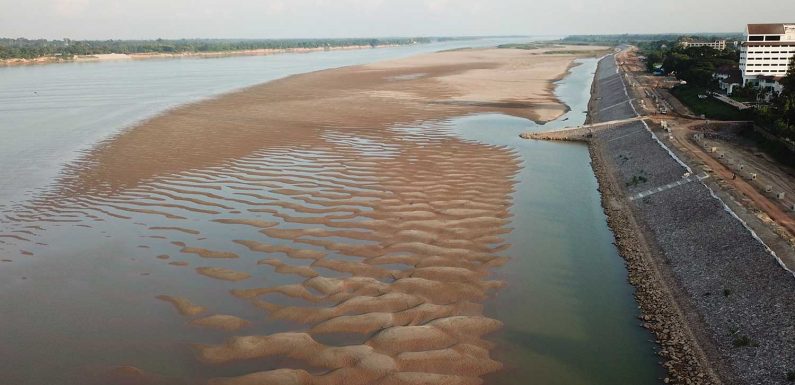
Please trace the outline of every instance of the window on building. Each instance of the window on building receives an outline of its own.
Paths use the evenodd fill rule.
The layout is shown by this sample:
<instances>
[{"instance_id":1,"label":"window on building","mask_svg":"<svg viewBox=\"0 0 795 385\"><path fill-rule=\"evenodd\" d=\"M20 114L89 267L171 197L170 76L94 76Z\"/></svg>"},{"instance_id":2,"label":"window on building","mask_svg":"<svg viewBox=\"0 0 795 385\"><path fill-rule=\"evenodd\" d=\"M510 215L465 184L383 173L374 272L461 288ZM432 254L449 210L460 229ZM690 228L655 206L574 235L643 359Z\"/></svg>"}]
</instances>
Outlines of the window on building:
<instances>
[{"instance_id":1,"label":"window on building","mask_svg":"<svg viewBox=\"0 0 795 385\"><path fill-rule=\"evenodd\" d=\"M781 40L781 36L766 36L765 39L765 41L779 41Z\"/></svg>"},{"instance_id":2,"label":"window on building","mask_svg":"<svg viewBox=\"0 0 795 385\"><path fill-rule=\"evenodd\" d=\"M749 37L749 41L763 41L764 39L764 37L760 35L750 35Z\"/></svg>"}]
</instances>

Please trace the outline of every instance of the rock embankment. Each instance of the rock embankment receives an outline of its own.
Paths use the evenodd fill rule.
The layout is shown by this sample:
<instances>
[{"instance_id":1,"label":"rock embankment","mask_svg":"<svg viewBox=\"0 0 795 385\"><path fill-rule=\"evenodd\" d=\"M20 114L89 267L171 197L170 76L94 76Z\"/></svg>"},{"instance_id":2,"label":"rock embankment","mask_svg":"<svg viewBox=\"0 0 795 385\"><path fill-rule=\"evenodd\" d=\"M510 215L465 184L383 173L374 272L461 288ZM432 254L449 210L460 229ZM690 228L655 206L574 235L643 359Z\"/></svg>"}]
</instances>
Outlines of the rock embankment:
<instances>
[{"instance_id":1,"label":"rock embankment","mask_svg":"<svg viewBox=\"0 0 795 385\"><path fill-rule=\"evenodd\" d=\"M613 231L616 241L615 243L627 265L629 281L636 288L635 297L642 312L640 317L641 325L653 333L660 348L658 353L667 372L667 377L663 380L667 384L717 384L721 383L710 368L692 335L681 312L669 292L665 288L665 284L655 268L648 248L633 217L629 207L621 203L624 194L616 182L606 162L603 147L593 143L590 147L593 168L599 182L603 206L608 218L608 225Z\"/></svg>"},{"instance_id":2,"label":"rock embankment","mask_svg":"<svg viewBox=\"0 0 795 385\"><path fill-rule=\"evenodd\" d=\"M795 369L795 285L793 277L779 266L767 247L703 183L689 183L631 202L627 198L630 194L650 190L681 179L689 170L640 123L632 123L585 138L590 142L594 167L602 192L603 204L616 238L616 243L627 263L631 283L636 287L636 296L643 313L642 325L654 333L660 346L659 353L668 372L665 383L688 384L788 384L788 374ZM623 103L628 97L613 58L609 56L601 62L596 75L593 98L589 111L594 123L632 117L636 114L630 103Z\"/></svg>"}]
</instances>

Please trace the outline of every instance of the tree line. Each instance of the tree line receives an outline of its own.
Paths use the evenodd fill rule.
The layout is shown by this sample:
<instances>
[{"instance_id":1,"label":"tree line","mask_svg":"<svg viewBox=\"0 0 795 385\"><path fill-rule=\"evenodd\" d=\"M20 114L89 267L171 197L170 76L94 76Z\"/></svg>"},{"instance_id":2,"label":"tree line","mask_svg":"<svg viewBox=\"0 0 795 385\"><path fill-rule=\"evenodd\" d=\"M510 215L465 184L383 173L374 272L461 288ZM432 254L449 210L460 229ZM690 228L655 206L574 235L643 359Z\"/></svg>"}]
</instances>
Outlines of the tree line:
<instances>
[{"instance_id":1,"label":"tree line","mask_svg":"<svg viewBox=\"0 0 795 385\"><path fill-rule=\"evenodd\" d=\"M730 47L725 50L717 50L707 47L682 47L678 41L659 40L655 41L640 42L636 43L641 52L646 58L647 69L651 72L659 71L668 74L674 74L677 79L686 81L687 85L681 87L698 87L706 92L719 90L717 81L713 76L717 69L723 66L739 68L739 50ZM770 94L770 91L759 89L753 86L735 87L733 95L757 100L760 94L768 94L767 102L757 105L752 112L752 116L756 123L765 128L777 137L795 141L795 57L790 62L789 71L780 82L783 87L783 91L777 94Z\"/></svg>"},{"instance_id":2,"label":"tree line","mask_svg":"<svg viewBox=\"0 0 795 385\"><path fill-rule=\"evenodd\" d=\"M644 42L676 41L681 39L688 38L707 41L722 40L742 40L742 35L735 33L727 33L725 34L702 34L694 35L672 34L626 34L604 35L570 35L561 40L562 42L571 43L611 44L615 45L624 44L638 44Z\"/></svg>"},{"instance_id":3,"label":"tree line","mask_svg":"<svg viewBox=\"0 0 795 385\"><path fill-rule=\"evenodd\" d=\"M769 104L763 105L757 108L757 113L759 122L773 131L775 135L795 141L795 57L793 57L790 62L789 68L787 74L780 82L783 87L783 91L774 96Z\"/></svg>"},{"instance_id":4,"label":"tree line","mask_svg":"<svg viewBox=\"0 0 795 385\"><path fill-rule=\"evenodd\" d=\"M724 50L718 50L708 47L682 47L678 41L654 41L637 44L646 59L646 64L648 72L654 72L658 69L666 74L674 74L678 79L686 81L690 85L712 90L717 89L718 85L713 76L717 69L723 66L738 67L739 59L739 51L731 47Z\"/></svg>"},{"instance_id":5,"label":"tree line","mask_svg":"<svg viewBox=\"0 0 795 385\"><path fill-rule=\"evenodd\" d=\"M366 38L324 39L256 39L247 40L233 39L188 39L170 40L166 39L148 40L78 40L65 39L59 40L12 38L0 38L0 59L30 59L54 56L68 59L78 55L160 53L183 53L224 52L263 49L312 49L354 46L406 45L432 42L431 38L419 37L417 38L382 38L376 39Z\"/></svg>"}]
</instances>

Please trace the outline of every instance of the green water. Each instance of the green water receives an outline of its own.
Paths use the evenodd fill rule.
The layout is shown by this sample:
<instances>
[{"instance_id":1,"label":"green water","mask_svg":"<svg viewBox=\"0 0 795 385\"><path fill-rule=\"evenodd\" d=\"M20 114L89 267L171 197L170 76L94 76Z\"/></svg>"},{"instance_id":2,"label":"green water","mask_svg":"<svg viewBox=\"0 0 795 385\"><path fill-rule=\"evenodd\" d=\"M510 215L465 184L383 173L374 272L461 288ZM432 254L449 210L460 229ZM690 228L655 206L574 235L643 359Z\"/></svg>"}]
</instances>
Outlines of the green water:
<instances>
[{"instance_id":1,"label":"green water","mask_svg":"<svg viewBox=\"0 0 795 385\"><path fill-rule=\"evenodd\" d=\"M528 130L540 130L580 124L584 121L590 86L596 60L587 60L558 86L557 95L571 107L571 112L543 127L523 119L500 115L484 115L461 118L450 123L459 134L465 138L491 144L508 146L521 155L524 163L514 196L512 232L505 237L512 246L506 253L512 260L495 273L495 278L508 282L487 305L487 314L506 323L504 331L494 337L497 347L495 357L506 364L506 370L486 379L488 384L606 384L659 384L663 372L657 361L652 335L639 326L637 305L633 297L633 289L627 282L626 268L613 243L614 239L601 206L597 180L592 171L587 145L579 143L527 141L518 138L519 133Z\"/></svg>"}]
</instances>

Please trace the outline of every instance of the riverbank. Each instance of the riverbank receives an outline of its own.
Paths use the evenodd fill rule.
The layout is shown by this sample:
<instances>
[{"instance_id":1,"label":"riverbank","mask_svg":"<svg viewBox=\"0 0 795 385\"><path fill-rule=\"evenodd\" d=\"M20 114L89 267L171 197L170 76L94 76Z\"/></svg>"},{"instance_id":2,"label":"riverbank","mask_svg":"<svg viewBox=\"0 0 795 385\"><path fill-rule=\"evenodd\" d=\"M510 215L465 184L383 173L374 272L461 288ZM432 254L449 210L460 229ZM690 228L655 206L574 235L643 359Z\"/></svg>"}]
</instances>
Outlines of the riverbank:
<instances>
[{"instance_id":1,"label":"riverbank","mask_svg":"<svg viewBox=\"0 0 795 385\"><path fill-rule=\"evenodd\" d=\"M603 207L608 218L608 224L614 234L617 248L626 262L629 280L636 290L635 297L643 314L640 318L641 326L651 331L660 347L658 354L664 360L663 364L667 373L664 384L720 384L721 382L690 326L692 321L687 319L684 312L675 299L672 289L676 287L670 279L664 278L658 266L662 261L656 260L645 235L627 204L625 194L616 179L616 171L612 169L607 159L612 158L598 141L590 141L589 146L593 169L599 183Z\"/></svg>"},{"instance_id":2,"label":"riverbank","mask_svg":"<svg viewBox=\"0 0 795 385\"><path fill-rule=\"evenodd\" d=\"M236 56L264 56L282 54L295 54L328 51L338 51L368 49L375 49L402 46L397 44L385 44L376 46L368 45L360 45L329 47L272 49L263 49L228 51L204 52L162 53L107 54L85 55L78 55L70 59L66 59L56 56L48 56L29 59L0 59L0 67L7 66L16 66L50 64L84 62L95 62L127 60L168 59L197 58L214 58Z\"/></svg>"},{"instance_id":3,"label":"riverbank","mask_svg":"<svg viewBox=\"0 0 795 385\"><path fill-rule=\"evenodd\" d=\"M785 384L795 362L795 325L791 316L795 310L795 282L790 274L780 267L768 248L728 208L708 187L700 182L685 183L678 187L666 190L655 188L677 181L692 170L659 142L644 123L637 122L598 132L589 139L594 169L599 181L605 211L616 238L616 243L627 263L631 282L637 288L636 297L644 314L641 320L643 326L654 332L661 347L660 354L669 373L666 383L685 384ZM597 73L590 110L594 123L636 116L613 60L611 56L603 60ZM628 197L643 192L644 198L632 200Z\"/></svg>"}]
</instances>

